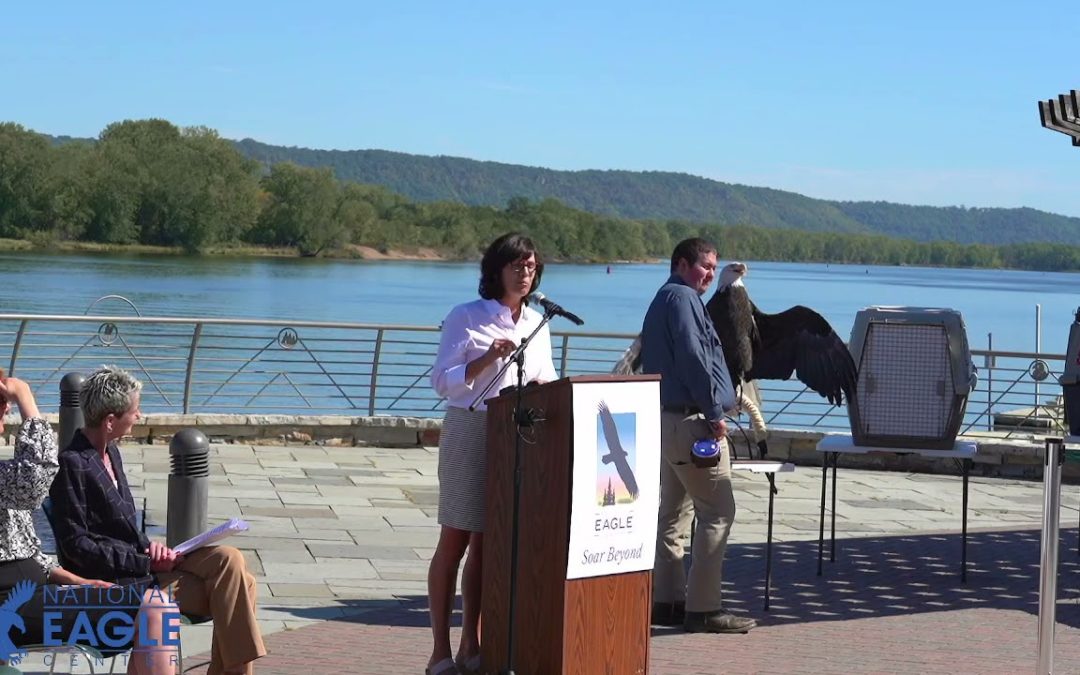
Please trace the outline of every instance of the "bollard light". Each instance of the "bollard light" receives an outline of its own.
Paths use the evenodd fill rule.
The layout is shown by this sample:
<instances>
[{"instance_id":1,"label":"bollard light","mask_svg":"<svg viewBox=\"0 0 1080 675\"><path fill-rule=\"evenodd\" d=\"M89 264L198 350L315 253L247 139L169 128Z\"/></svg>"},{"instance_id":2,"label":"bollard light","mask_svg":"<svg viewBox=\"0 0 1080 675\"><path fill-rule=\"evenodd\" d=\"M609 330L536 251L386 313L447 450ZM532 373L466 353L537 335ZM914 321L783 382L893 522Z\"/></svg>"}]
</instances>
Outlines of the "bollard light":
<instances>
[{"instance_id":1,"label":"bollard light","mask_svg":"<svg viewBox=\"0 0 1080 675\"><path fill-rule=\"evenodd\" d=\"M878 306L861 309L854 321L849 348L858 367L857 395L848 407L853 439L856 445L937 449L952 449L964 416L967 399L977 380L961 315L952 309Z\"/></svg>"},{"instance_id":2,"label":"bollard light","mask_svg":"<svg viewBox=\"0 0 1080 675\"><path fill-rule=\"evenodd\" d=\"M59 386L60 394L59 413L58 446L61 450L67 447L76 430L82 427L84 423L84 419L80 404L80 397L81 389L86 378L82 373L72 372L65 375L61 380Z\"/></svg>"},{"instance_id":3,"label":"bollard light","mask_svg":"<svg viewBox=\"0 0 1080 675\"><path fill-rule=\"evenodd\" d=\"M1080 436L1080 308L1078 308L1074 316L1074 321L1071 325L1067 348L1064 372L1059 379L1063 392L1063 398L1065 421L1071 436Z\"/></svg>"},{"instance_id":4,"label":"bollard light","mask_svg":"<svg viewBox=\"0 0 1080 675\"><path fill-rule=\"evenodd\" d=\"M166 540L168 546L172 547L206 530L209 466L209 440L200 430L192 428L178 430L169 445L171 468L168 483L167 527Z\"/></svg>"}]
</instances>

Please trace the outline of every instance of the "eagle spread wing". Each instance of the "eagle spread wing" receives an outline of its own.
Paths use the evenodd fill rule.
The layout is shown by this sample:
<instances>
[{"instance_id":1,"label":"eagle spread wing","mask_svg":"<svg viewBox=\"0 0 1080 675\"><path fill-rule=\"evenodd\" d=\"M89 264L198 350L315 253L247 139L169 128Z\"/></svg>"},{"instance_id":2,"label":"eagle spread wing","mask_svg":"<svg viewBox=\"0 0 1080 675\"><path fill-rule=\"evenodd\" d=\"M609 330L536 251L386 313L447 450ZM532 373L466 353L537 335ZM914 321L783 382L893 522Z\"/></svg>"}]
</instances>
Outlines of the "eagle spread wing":
<instances>
[{"instance_id":1,"label":"eagle spread wing","mask_svg":"<svg viewBox=\"0 0 1080 675\"><path fill-rule=\"evenodd\" d=\"M759 338L759 346L755 351L753 364L747 373L747 379L789 379L793 372L800 381L835 405L839 405L854 395L857 375L855 365L847 346L822 316L813 310L803 306L796 306L777 314L766 314L753 307L753 315Z\"/></svg>"},{"instance_id":2,"label":"eagle spread wing","mask_svg":"<svg viewBox=\"0 0 1080 675\"><path fill-rule=\"evenodd\" d=\"M613 368L612 373L623 375L640 374L642 365L641 362L641 336L640 333L626 350Z\"/></svg>"}]
</instances>

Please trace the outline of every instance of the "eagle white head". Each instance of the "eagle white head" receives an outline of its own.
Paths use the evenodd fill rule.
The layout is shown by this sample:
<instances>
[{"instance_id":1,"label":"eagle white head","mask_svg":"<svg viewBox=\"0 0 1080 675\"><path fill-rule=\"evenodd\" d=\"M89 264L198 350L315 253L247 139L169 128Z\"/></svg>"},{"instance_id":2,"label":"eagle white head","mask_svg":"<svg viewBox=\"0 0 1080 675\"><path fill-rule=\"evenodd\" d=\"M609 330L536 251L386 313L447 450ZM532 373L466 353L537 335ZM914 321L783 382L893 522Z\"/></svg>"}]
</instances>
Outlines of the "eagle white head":
<instances>
[{"instance_id":1,"label":"eagle white head","mask_svg":"<svg viewBox=\"0 0 1080 675\"><path fill-rule=\"evenodd\" d=\"M732 262L722 268L718 286L720 291L732 286L743 286L742 278L748 274L748 267L745 263L739 262Z\"/></svg>"}]
</instances>

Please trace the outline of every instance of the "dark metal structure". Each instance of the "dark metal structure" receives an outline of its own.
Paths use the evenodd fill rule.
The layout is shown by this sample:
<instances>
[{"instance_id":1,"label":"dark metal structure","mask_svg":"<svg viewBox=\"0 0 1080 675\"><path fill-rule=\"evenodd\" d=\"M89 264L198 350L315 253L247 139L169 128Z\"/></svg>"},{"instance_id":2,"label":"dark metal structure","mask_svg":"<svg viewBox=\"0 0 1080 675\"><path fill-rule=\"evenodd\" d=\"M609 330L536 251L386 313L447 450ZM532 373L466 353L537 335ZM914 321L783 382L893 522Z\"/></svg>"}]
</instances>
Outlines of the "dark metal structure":
<instances>
[{"instance_id":1,"label":"dark metal structure","mask_svg":"<svg viewBox=\"0 0 1080 675\"><path fill-rule=\"evenodd\" d=\"M1040 117L1042 126L1048 129L1069 135L1074 146L1080 146L1080 103L1080 92L1074 89L1068 94L1062 94L1057 97L1038 102Z\"/></svg>"}]
</instances>

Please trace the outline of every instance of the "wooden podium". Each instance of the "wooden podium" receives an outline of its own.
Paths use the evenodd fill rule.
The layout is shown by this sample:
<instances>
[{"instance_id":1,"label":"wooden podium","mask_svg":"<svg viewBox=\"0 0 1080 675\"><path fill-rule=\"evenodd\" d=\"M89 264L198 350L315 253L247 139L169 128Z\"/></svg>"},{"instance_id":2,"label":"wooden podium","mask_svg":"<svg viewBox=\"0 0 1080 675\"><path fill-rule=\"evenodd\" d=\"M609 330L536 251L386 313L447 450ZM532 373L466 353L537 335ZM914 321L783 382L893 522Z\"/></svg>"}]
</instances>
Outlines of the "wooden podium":
<instances>
[{"instance_id":1,"label":"wooden podium","mask_svg":"<svg viewBox=\"0 0 1080 675\"><path fill-rule=\"evenodd\" d=\"M652 574L659 495L659 380L658 376L577 376L524 389L521 407L538 411L543 420L523 430L513 670L516 675L648 673ZM483 673L497 674L507 667L516 427L514 420L516 393L510 392L488 402L486 511L481 632ZM623 464L611 460L608 435L632 448ZM575 475L593 476L591 485L583 479L575 489ZM636 482L639 493L635 500L625 486ZM627 466L633 471L627 482L618 477ZM612 534L607 526L633 529ZM625 553L627 562L616 564L611 561Z\"/></svg>"}]
</instances>

